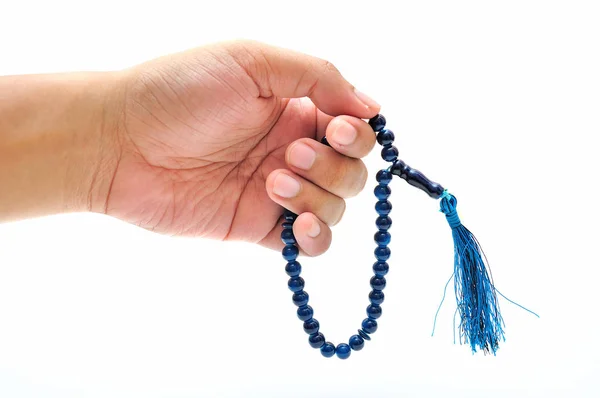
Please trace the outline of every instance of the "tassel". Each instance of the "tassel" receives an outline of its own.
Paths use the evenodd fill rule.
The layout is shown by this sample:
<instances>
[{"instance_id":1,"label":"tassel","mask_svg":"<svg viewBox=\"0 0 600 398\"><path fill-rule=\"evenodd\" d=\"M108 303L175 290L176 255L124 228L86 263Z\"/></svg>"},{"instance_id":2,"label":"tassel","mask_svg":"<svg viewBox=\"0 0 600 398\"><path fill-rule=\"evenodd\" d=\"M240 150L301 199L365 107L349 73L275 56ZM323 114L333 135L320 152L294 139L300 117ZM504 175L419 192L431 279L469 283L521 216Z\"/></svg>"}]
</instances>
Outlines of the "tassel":
<instances>
[{"instance_id":1,"label":"tassel","mask_svg":"<svg viewBox=\"0 0 600 398\"><path fill-rule=\"evenodd\" d=\"M457 303L457 310L460 316L459 337L461 343L469 344L473 353L480 349L486 354L491 353L495 355L499 345L500 340L504 340L504 323L500 312L498 300L490 271L484 255L476 238L461 222L456 211L457 199L446 191L441 195L440 211L445 214L452 231L454 243L454 285Z\"/></svg>"}]
</instances>

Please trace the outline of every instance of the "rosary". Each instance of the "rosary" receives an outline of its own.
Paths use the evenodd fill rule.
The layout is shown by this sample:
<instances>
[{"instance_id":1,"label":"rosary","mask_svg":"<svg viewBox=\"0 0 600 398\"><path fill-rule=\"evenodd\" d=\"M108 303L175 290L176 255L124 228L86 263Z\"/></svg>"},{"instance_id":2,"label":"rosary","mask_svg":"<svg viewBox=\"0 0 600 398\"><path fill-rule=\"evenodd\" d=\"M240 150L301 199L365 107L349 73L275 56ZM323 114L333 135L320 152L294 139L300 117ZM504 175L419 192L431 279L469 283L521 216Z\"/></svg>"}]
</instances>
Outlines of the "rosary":
<instances>
[{"instance_id":1,"label":"rosary","mask_svg":"<svg viewBox=\"0 0 600 398\"><path fill-rule=\"evenodd\" d=\"M377 214L376 223L377 231L374 236L376 247L374 251L376 261L373 265L374 276L369 280L372 290L369 294L370 303L366 310L367 316L363 321L358 332L350 337L348 343L341 343L336 346L327 340L320 330L319 322L313 317L314 313L313 309L309 304L309 295L304 290L305 280L300 276L301 266L297 259L299 251L292 229L293 224L297 215L288 210L284 210L281 238L285 245L282 251L282 256L287 262L285 270L289 277L288 286L293 293L292 302L298 307L297 316L303 323L304 331L309 335L308 340L311 347L318 349L325 358L336 355L341 359L347 359L353 350L360 351L378 328L377 319L382 315L383 291L386 286L385 276L390 268L387 261L392 253L388 246L391 239L390 228L393 222L389 216L393 206L388 199L391 193L389 184L395 174L411 185L427 193L431 198L440 199L440 211L444 213L451 229L454 242L454 287L460 321L459 328L459 341L469 344L473 353L479 349L486 353L496 354L500 340L504 340L504 323L499 310L497 293L512 303L539 317L538 315L503 296L495 287L484 255L476 238L461 222L456 211L457 199L440 185L431 181L420 172L410 167L398 158L398 149L393 145L394 133L386 127L386 120L383 115L378 115L369 120L369 124L377 135L377 142L382 146L381 157L392 165L377 172L376 177L378 184L373 191L377 200L375 207ZM329 146L327 139L323 136L322 143Z\"/></svg>"}]
</instances>

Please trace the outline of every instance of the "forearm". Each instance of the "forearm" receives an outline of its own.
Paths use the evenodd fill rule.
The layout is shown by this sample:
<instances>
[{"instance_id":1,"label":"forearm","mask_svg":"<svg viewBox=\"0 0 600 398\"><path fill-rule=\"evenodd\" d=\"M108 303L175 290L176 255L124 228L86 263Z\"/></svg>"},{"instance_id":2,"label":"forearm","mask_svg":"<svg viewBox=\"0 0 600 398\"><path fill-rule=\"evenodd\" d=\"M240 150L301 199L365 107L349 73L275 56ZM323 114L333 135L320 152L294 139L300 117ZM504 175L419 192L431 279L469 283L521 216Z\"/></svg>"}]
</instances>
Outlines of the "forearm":
<instances>
[{"instance_id":1,"label":"forearm","mask_svg":"<svg viewBox=\"0 0 600 398\"><path fill-rule=\"evenodd\" d=\"M6 221L65 212L92 210L102 202L102 197L107 195L106 175L110 173L113 148L109 135L114 127L109 125L114 118L106 118L115 105L111 103L114 79L103 73L75 73L71 74L16 76L0 77L0 221Z\"/></svg>"}]
</instances>

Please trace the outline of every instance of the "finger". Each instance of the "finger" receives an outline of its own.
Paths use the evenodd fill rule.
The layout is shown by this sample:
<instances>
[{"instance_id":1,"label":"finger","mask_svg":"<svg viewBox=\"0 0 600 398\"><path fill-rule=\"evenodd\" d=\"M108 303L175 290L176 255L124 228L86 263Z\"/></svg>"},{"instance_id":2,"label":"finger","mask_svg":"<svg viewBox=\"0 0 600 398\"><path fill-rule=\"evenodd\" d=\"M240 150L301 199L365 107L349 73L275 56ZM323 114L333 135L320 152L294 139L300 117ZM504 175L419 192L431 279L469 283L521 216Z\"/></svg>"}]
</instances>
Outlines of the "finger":
<instances>
[{"instance_id":1,"label":"finger","mask_svg":"<svg viewBox=\"0 0 600 398\"><path fill-rule=\"evenodd\" d=\"M326 131L326 137L330 146L338 152L346 156L354 158L361 158L367 155L374 147L376 140L376 135L367 122L357 118L349 116L338 116L331 121L327 126Z\"/></svg>"},{"instance_id":2,"label":"finger","mask_svg":"<svg viewBox=\"0 0 600 398\"><path fill-rule=\"evenodd\" d=\"M362 161L342 155L335 150L309 138L304 138L295 141L287 148L285 156L286 163L292 171L310 181L325 190L339 197L346 198L357 195L364 187L368 174L366 167Z\"/></svg>"},{"instance_id":3,"label":"finger","mask_svg":"<svg viewBox=\"0 0 600 398\"><path fill-rule=\"evenodd\" d=\"M249 41L240 41L231 44L231 53L237 61L246 71L257 85L261 96L267 98L273 95L280 97L291 98L310 97L316 106L324 112L331 115L338 115L345 114L367 119L373 117L378 113L380 108L379 104L365 94L355 89L330 62L312 56L286 49L267 45L262 43Z\"/></svg>"},{"instance_id":4,"label":"finger","mask_svg":"<svg viewBox=\"0 0 600 398\"><path fill-rule=\"evenodd\" d=\"M299 248L306 254L310 256L316 256L325 252L330 246L332 238L331 230L325 223L320 220L313 214L308 212L299 215L293 225L293 231Z\"/></svg>"},{"instance_id":5,"label":"finger","mask_svg":"<svg viewBox=\"0 0 600 398\"><path fill-rule=\"evenodd\" d=\"M266 181L266 187L267 193L272 200L287 209L297 214L308 212L315 214L321 220L328 225L335 225L341 218L345 209L345 203L343 199L323 189L288 170L278 169L269 174Z\"/></svg>"}]
</instances>

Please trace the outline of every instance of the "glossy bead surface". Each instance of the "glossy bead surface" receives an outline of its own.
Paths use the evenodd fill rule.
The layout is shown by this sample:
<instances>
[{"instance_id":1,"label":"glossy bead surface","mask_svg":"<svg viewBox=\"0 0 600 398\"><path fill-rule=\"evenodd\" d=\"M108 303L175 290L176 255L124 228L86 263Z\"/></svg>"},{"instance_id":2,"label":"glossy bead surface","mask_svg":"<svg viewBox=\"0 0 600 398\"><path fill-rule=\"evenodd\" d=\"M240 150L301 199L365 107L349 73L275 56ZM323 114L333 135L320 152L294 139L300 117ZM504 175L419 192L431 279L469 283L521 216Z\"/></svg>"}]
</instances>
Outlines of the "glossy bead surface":
<instances>
[{"instance_id":1,"label":"glossy bead surface","mask_svg":"<svg viewBox=\"0 0 600 398\"><path fill-rule=\"evenodd\" d=\"M286 221L282 223L282 228L285 229L292 229L293 225L294 224L290 221Z\"/></svg>"},{"instance_id":2,"label":"glossy bead surface","mask_svg":"<svg viewBox=\"0 0 600 398\"><path fill-rule=\"evenodd\" d=\"M285 209L284 212L283 216L285 221L292 222L297 218L297 215L289 210Z\"/></svg>"},{"instance_id":3,"label":"glossy bead surface","mask_svg":"<svg viewBox=\"0 0 600 398\"><path fill-rule=\"evenodd\" d=\"M385 296L383 292L379 290L374 290L369 293L369 299L372 304L375 304L380 305L384 302Z\"/></svg>"},{"instance_id":4,"label":"glossy bead surface","mask_svg":"<svg viewBox=\"0 0 600 398\"><path fill-rule=\"evenodd\" d=\"M290 261L296 260L297 256L298 258L299 251L298 247L294 245L287 245L283 248L282 253L282 255L285 260Z\"/></svg>"},{"instance_id":5,"label":"glossy bead surface","mask_svg":"<svg viewBox=\"0 0 600 398\"><path fill-rule=\"evenodd\" d=\"M377 141L380 145L384 146L388 146L392 144L394 141L395 137L394 133L390 130L386 129L384 129L377 134Z\"/></svg>"},{"instance_id":6,"label":"glossy bead surface","mask_svg":"<svg viewBox=\"0 0 600 398\"><path fill-rule=\"evenodd\" d=\"M378 261L385 261L389 259L391 254L391 251L389 247L384 246L380 246L376 248L375 247L374 254L375 256Z\"/></svg>"},{"instance_id":7,"label":"glossy bead surface","mask_svg":"<svg viewBox=\"0 0 600 398\"><path fill-rule=\"evenodd\" d=\"M391 227L392 223L392 219L388 216L379 216L376 220L376 226L377 226L379 230L386 231Z\"/></svg>"},{"instance_id":8,"label":"glossy bead surface","mask_svg":"<svg viewBox=\"0 0 600 398\"><path fill-rule=\"evenodd\" d=\"M304 322L303 327L305 332L310 335L311 334L317 333L319 330L319 322L315 319L313 318Z\"/></svg>"},{"instance_id":9,"label":"glossy bead surface","mask_svg":"<svg viewBox=\"0 0 600 398\"><path fill-rule=\"evenodd\" d=\"M346 359L350 356L351 352L350 346L348 344L344 343L339 343L335 351L338 358L342 359Z\"/></svg>"},{"instance_id":10,"label":"glossy bead surface","mask_svg":"<svg viewBox=\"0 0 600 398\"><path fill-rule=\"evenodd\" d=\"M310 346L314 348L321 348L325 343L325 338L323 334L319 332L320 333L311 334L308 339Z\"/></svg>"},{"instance_id":11,"label":"glossy bead surface","mask_svg":"<svg viewBox=\"0 0 600 398\"><path fill-rule=\"evenodd\" d=\"M293 277L288 280L288 285L289 289L293 292L298 292L303 290L305 283L304 279L302 277L296 276L298 277Z\"/></svg>"},{"instance_id":12,"label":"glossy bead surface","mask_svg":"<svg viewBox=\"0 0 600 398\"><path fill-rule=\"evenodd\" d=\"M306 306L302 306L297 309L297 315L299 319L303 321L307 321L311 319L313 316L314 312L312 307L308 305L304 305Z\"/></svg>"},{"instance_id":13,"label":"glossy bead surface","mask_svg":"<svg viewBox=\"0 0 600 398\"><path fill-rule=\"evenodd\" d=\"M374 117L370 119L368 123L375 132L378 132L385 128L386 123L386 119L383 115L379 114Z\"/></svg>"},{"instance_id":14,"label":"glossy bead surface","mask_svg":"<svg viewBox=\"0 0 600 398\"><path fill-rule=\"evenodd\" d=\"M293 277L300 275L302 268L299 262L295 261L291 261L286 264L285 271L286 272L288 276Z\"/></svg>"},{"instance_id":15,"label":"glossy bead surface","mask_svg":"<svg viewBox=\"0 0 600 398\"><path fill-rule=\"evenodd\" d=\"M389 232L385 231L379 231L374 234L374 239L376 243L380 246L385 246L389 244L391 240L391 236Z\"/></svg>"},{"instance_id":16,"label":"glossy bead surface","mask_svg":"<svg viewBox=\"0 0 600 398\"><path fill-rule=\"evenodd\" d=\"M381 151L381 155L384 160L389 162L393 162L397 160L399 154L398 149L394 146L385 146Z\"/></svg>"},{"instance_id":17,"label":"glossy bead surface","mask_svg":"<svg viewBox=\"0 0 600 398\"><path fill-rule=\"evenodd\" d=\"M288 245L295 244L296 240L293 232L292 229L283 229L281 233L281 239L284 244Z\"/></svg>"},{"instance_id":18,"label":"glossy bead surface","mask_svg":"<svg viewBox=\"0 0 600 398\"><path fill-rule=\"evenodd\" d=\"M384 277L374 276L370 279L370 284L373 290L378 290L380 291L384 289L386 285L386 280Z\"/></svg>"},{"instance_id":19,"label":"glossy bead surface","mask_svg":"<svg viewBox=\"0 0 600 398\"><path fill-rule=\"evenodd\" d=\"M371 337L361 329L359 329L358 332L359 336L363 338L364 340L369 341L371 340Z\"/></svg>"},{"instance_id":20,"label":"glossy bead surface","mask_svg":"<svg viewBox=\"0 0 600 398\"><path fill-rule=\"evenodd\" d=\"M377 323L376 321L372 319L367 318L363 320L362 325L362 329L365 333L370 334L374 333L377 329Z\"/></svg>"},{"instance_id":21,"label":"glossy bead surface","mask_svg":"<svg viewBox=\"0 0 600 398\"><path fill-rule=\"evenodd\" d=\"M387 200L380 200L376 202L375 207L376 212L380 215L387 215L391 212L392 208L392 203Z\"/></svg>"},{"instance_id":22,"label":"glossy bead surface","mask_svg":"<svg viewBox=\"0 0 600 398\"><path fill-rule=\"evenodd\" d=\"M385 200L390 196L391 192L390 186L378 184L374 189L374 193L376 197L380 200Z\"/></svg>"},{"instance_id":23,"label":"glossy bead surface","mask_svg":"<svg viewBox=\"0 0 600 398\"><path fill-rule=\"evenodd\" d=\"M390 171L384 170L379 170L376 175L376 179L380 184L384 185L388 185L391 181L393 177L393 175Z\"/></svg>"},{"instance_id":24,"label":"glossy bead surface","mask_svg":"<svg viewBox=\"0 0 600 398\"><path fill-rule=\"evenodd\" d=\"M331 342L327 342L323 344L320 349L322 355L325 357L329 358L335 355L335 347Z\"/></svg>"},{"instance_id":25,"label":"glossy bead surface","mask_svg":"<svg viewBox=\"0 0 600 398\"><path fill-rule=\"evenodd\" d=\"M388 272L389 270L389 266L387 262L383 261L378 261L373 264L373 271L376 276L381 277L385 276Z\"/></svg>"},{"instance_id":26,"label":"glossy bead surface","mask_svg":"<svg viewBox=\"0 0 600 398\"><path fill-rule=\"evenodd\" d=\"M304 291L298 291L293 294L292 299L293 303L297 306L299 307L307 304L309 300L309 294Z\"/></svg>"},{"instance_id":27,"label":"glossy bead surface","mask_svg":"<svg viewBox=\"0 0 600 398\"><path fill-rule=\"evenodd\" d=\"M350 346L352 350L359 351L363 349L364 347L364 340L361 336L357 335L354 335L350 337L349 342L349 346Z\"/></svg>"},{"instance_id":28,"label":"glossy bead surface","mask_svg":"<svg viewBox=\"0 0 600 398\"><path fill-rule=\"evenodd\" d=\"M366 308L367 316L371 319L378 319L382 314L382 307L378 305L375 305L371 304Z\"/></svg>"}]
</instances>

